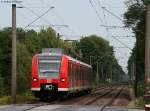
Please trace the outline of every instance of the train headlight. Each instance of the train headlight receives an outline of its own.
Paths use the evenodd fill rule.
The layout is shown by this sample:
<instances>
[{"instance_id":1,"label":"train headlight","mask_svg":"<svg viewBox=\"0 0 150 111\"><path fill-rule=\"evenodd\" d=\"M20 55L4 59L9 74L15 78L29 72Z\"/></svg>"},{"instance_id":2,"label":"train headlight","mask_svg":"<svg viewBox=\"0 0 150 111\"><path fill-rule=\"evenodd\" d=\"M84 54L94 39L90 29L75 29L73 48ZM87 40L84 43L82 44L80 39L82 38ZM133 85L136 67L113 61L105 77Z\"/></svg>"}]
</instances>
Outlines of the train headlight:
<instances>
[{"instance_id":1,"label":"train headlight","mask_svg":"<svg viewBox=\"0 0 150 111\"><path fill-rule=\"evenodd\" d=\"M33 78L33 81L36 82L39 80L37 78Z\"/></svg>"},{"instance_id":2,"label":"train headlight","mask_svg":"<svg viewBox=\"0 0 150 111\"><path fill-rule=\"evenodd\" d=\"M65 82L65 78L61 78L60 80L61 82Z\"/></svg>"}]
</instances>

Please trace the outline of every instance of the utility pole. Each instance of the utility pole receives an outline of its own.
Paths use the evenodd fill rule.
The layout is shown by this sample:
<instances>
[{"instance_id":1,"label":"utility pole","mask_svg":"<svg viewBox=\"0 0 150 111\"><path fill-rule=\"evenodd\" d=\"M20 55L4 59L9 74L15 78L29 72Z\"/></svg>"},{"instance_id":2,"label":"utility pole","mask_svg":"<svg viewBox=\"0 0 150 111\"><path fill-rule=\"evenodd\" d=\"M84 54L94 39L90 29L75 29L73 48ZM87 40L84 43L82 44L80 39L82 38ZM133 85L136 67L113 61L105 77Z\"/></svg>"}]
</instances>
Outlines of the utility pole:
<instances>
[{"instance_id":1,"label":"utility pole","mask_svg":"<svg viewBox=\"0 0 150 111\"><path fill-rule=\"evenodd\" d=\"M11 74L12 72L11 77L11 100L12 104L15 104L16 102L16 79L17 65L16 50L16 3L20 3L23 1L13 0L1 0L2 3L6 3L10 4L8 3L12 4L12 61Z\"/></svg>"},{"instance_id":2,"label":"utility pole","mask_svg":"<svg viewBox=\"0 0 150 111\"><path fill-rule=\"evenodd\" d=\"M146 21L146 32L145 47L145 85L146 83L145 92L145 102L146 100L145 110L148 111L150 110L150 1L146 0L145 1L146 6L147 4L147 8L146 12L147 10Z\"/></svg>"},{"instance_id":3,"label":"utility pole","mask_svg":"<svg viewBox=\"0 0 150 111\"><path fill-rule=\"evenodd\" d=\"M150 5L147 5L147 9L146 24L146 33L145 48L145 74L146 84L149 85L150 81Z\"/></svg>"},{"instance_id":4,"label":"utility pole","mask_svg":"<svg viewBox=\"0 0 150 111\"><path fill-rule=\"evenodd\" d=\"M16 72L17 66L16 65L17 61L16 56L16 4L12 4L12 71L11 86L11 96L12 104L15 104L16 102Z\"/></svg>"}]
</instances>

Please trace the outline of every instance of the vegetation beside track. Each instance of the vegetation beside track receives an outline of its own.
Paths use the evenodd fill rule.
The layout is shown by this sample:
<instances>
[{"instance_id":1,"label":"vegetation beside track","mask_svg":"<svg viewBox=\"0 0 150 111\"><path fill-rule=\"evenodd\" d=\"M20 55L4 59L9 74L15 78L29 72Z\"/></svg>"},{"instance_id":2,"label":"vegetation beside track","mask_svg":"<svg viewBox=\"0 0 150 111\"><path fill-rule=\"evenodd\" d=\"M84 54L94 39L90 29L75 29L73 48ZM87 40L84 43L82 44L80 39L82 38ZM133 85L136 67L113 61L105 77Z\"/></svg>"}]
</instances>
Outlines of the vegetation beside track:
<instances>
[{"instance_id":1,"label":"vegetation beside track","mask_svg":"<svg viewBox=\"0 0 150 111\"><path fill-rule=\"evenodd\" d=\"M136 107L143 108L144 108L145 104L144 98L142 97L138 97L136 100L136 105L135 103Z\"/></svg>"},{"instance_id":2,"label":"vegetation beside track","mask_svg":"<svg viewBox=\"0 0 150 111\"><path fill-rule=\"evenodd\" d=\"M119 64L118 63L114 55L113 47L108 44L110 43L101 37L94 35L83 37L79 40L70 43L70 42L62 40L58 34L50 27L46 29L41 29L38 33L34 30L24 30L20 28L17 28L17 95L21 95L30 90L31 76L31 60L33 55L38 53L41 52L42 48L63 48L65 53L75 58L77 58L89 64L90 64L90 56L91 58L93 69L93 73L94 71L93 77L96 77L96 62L98 59L99 63L99 68L98 66L99 74L99 81L95 83L98 85L97 83L105 82L107 79L109 83L111 78L114 80L119 80L125 76L123 71ZM11 32L11 28L5 28L0 30L0 90L0 98L2 97L1 101L9 100L11 85ZM93 85L94 83L96 81L93 81Z\"/></svg>"},{"instance_id":3,"label":"vegetation beside track","mask_svg":"<svg viewBox=\"0 0 150 111\"><path fill-rule=\"evenodd\" d=\"M34 97L34 94L33 96L31 92L27 92L19 95L17 95L17 99L16 97L17 100L16 102L17 104L26 103L32 103L34 101L38 101L38 99ZM11 104L11 97L9 96L4 96L0 98L0 105L6 105Z\"/></svg>"},{"instance_id":4,"label":"vegetation beside track","mask_svg":"<svg viewBox=\"0 0 150 111\"><path fill-rule=\"evenodd\" d=\"M135 94L138 98L138 96L143 96L144 92L144 77L145 71L144 73L145 63L145 36L146 18L146 12L145 7L144 0L126 0L126 5L128 8L124 15L124 20L125 26L132 29L134 34L135 34L136 42L131 54L131 55L128 62L128 73L130 77L130 78L132 81L134 77L135 79L134 83L135 87ZM134 69L134 73L133 75L133 71Z\"/></svg>"}]
</instances>

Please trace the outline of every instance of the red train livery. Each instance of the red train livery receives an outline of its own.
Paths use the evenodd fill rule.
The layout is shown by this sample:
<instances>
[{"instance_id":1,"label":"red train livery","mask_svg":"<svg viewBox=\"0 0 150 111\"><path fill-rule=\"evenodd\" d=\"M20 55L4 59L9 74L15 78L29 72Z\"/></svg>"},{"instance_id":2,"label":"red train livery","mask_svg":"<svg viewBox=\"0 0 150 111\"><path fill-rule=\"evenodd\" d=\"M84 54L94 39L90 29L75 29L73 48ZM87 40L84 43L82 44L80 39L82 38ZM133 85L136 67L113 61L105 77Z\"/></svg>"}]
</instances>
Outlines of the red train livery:
<instances>
[{"instance_id":1,"label":"red train livery","mask_svg":"<svg viewBox=\"0 0 150 111\"><path fill-rule=\"evenodd\" d=\"M58 95L66 95L79 92L82 91L90 91L92 87L92 67L89 65L64 54L63 54L61 49L57 49L51 48L49 49L43 49L42 53L41 54L37 54L33 57L32 62L32 85L31 89L35 96L42 99L42 98L46 98Z\"/></svg>"}]
</instances>

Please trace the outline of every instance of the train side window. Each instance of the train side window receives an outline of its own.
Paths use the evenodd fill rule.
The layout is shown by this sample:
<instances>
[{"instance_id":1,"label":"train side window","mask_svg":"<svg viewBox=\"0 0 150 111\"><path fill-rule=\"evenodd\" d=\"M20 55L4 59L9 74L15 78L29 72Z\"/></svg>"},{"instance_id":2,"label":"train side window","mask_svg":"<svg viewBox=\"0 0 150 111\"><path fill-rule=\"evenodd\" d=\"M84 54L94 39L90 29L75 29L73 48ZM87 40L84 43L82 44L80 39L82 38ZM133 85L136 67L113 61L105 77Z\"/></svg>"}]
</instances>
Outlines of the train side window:
<instances>
[{"instance_id":1,"label":"train side window","mask_svg":"<svg viewBox=\"0 0 150 111\"><path fill-rule=\"evenodd\" d=\"M68 64L68 70L69 68L68 75L70 81L71 76L70 78L71 70L70 61Z\"/></svg>"},{"instance_id":2,"label":"train side window","mask_svg":"<svg viewBox=\"0 0 150 111\"><path fill-rule=\"evenodd\" d=\"M76 72L75 70L76 74L76 77L75 75L77 81L77 72L78 74L77 70L77 64L74 66L76 66L75 68Z\"/></svg>"},{"instance_id":3,"label":"train side window","mask_svg":"<svg viewBox=\"0 0 150 111\"><path fill-rule=\"evenodd\" d=\"M76 63L76 80L78 80L78 65Z\"/></svg>"},{"instance_id":4,"label":"train side window","mask_svg":"<svg viewBox=\"0 0 150 111\"><path fill-rule=\"evenodd\" d=\"M79 74L80 76L79 70L79 66L77 66L77 78L79 81Z\"/></svg>"},{"instance_id":5,"label":"train side window","mask_svg":"<svg viewBox=\"0 0 150 111\"><path fill-rule=\"evenodd\" d=\"M70 61L70 79L72 79L72 63Z\"/></svg>"},{"instance_id":6,"label":"train side window","mask_svg":"<svg viewBox=\"0 0 150 111\"><path fill-rule=\"evenodd\" d=\"M85 79L86 81L88 76L87 69L88 68L85 68Z\"/></svg>"},{"instance_id":7,"label":"train side window","mask_svg":"<svg viewBox=\"0 0 150 111\"><path fill-rule=\"evenodd\" d=\"M82 66L82 80L84 80L84 68Z\"/></svg>"},{"instance_id":8,"label":"train side window","mask_svg":"<svg viewBox=\"0 0 150 111\"><path fill-rule=\"evenodd\" d=\"M74 77L76 81L76 64L74 64Z\"/></svg>"},{"instance_id":9,"label":"train side window","mask_svg":"<svg viewBox=\"0 0 150 111\"><path fill-rule=\"evenodd\" d=\"M80 65L80 78L82 81L82 67Z\"/></svg>"},{"instance_id":10,"label":"train side window","mask_svg":"<svg viewBox=\"0 0 150 111\"><path fill-rule=\"evenodd\" d=\"M77 63L76 65L76 69L75 67L76 73L76 81L77 79L77 72L78 74L77 67Z\"/></svg>"},{"instance_id":11,"label":"train side window","mask_svg":"<svg viewBox=\"0 0 150 111\"><path fill-rule=\"evenodd\" d=\"M79 67L79 80L81 80L81 75L80 64Z\"/></svg>"},{"instance_id":12,"label":"train side window","mask_svg":"<svg viewBox=\"0 0 150 111\"><path fill-rule=\"evenodd\" d=\"M87 78L88 82L89 80L89 75L90 77L89 72L89 67L87 70L88 77Z\"/></svg>"},{"instance_id":13,"label":"train side window","mask_svg":"<svg viewBox=\"0 0 150 111\"><path fill-rule=\"evenodd\" d=\"M84 67L82 67L82 80L84 80Z\"/></svg>"},{"instance_id":14,"label":"train side window","mask_svg":"<svg viewBox=\"0 0 150 111\"><path fill-rule=\"evenodd\" d=\"M88 72L86 67L85 75L86 81L88 77L88 73L86 72Z\"/></svg>"},{"instance_id":15,"label":"train side window","mask_svg":"<svg viewBox=\"0 0 150 111\"><path fill-rule=\"evenodd\" d=\"M89 82L91 77L90 74L91 76L90 70L89 68L88 72L89 70L89 80L88 78Z\"/></svg>"},{"instance_id":16,"label":"train side window","mask_svg":"<svg viewBox=\"0 0 150 111\"><path fill-rule=\"evenodd\" d=\"M77 80L77 65L75 63L75 80Z\"/></svg>"},{"instance_id":17,"label":"train side window","mask_svg":"<svg viewBox=\"0 0 150 111\"><path fill-rule=\"evenodd\" d=\"M74 81L74 64L72 62L72 78Z\"/></svg>"},{"instance_id":18,"label":"train side window","mask_svg":"<svg viewBox=\"0 0 150 111\"><path fill-rule=\"evenodd\" d=\"M83 80L85 80L85 67L83 67Z\"/></svg>"}]
</instances>

